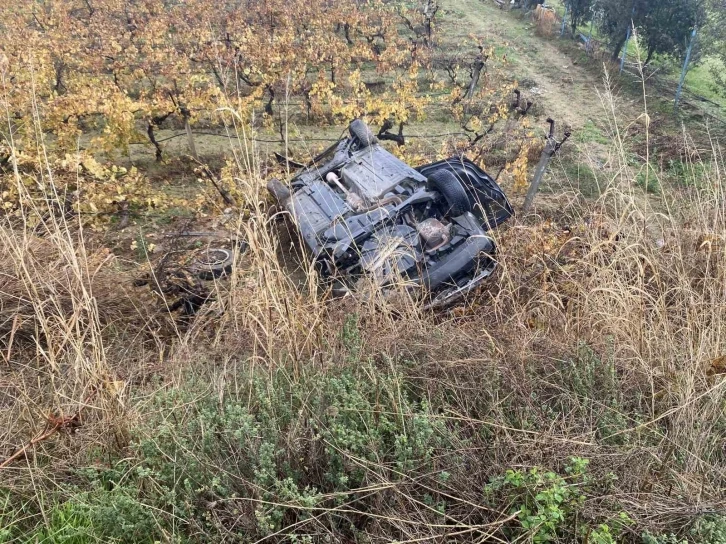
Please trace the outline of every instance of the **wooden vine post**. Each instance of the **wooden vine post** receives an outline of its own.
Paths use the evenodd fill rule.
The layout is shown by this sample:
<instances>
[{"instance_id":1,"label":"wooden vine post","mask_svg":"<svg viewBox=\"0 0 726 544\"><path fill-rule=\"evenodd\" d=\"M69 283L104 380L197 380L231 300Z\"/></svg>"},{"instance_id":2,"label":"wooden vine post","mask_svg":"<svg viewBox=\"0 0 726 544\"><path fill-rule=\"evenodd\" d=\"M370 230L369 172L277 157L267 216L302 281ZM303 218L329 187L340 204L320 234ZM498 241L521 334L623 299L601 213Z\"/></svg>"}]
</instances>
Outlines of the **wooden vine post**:
<instances>
[{"instance_id":1,"label":"wooden vine post","mask_svg":"<svg viewBox=\"0 0 726 544\"><path fill-rule=\"evenodd\" d=\"M572 135L569 131L565 133L563 140L559 142L556 140L554 132L555 128L555 121L550 118L547 121L550 126L549 133L547 137L546 143L541 155L540 160L535 170L533 180L527 192L523 206L523 211L526 212L530 209L539 190L540 185L544 175L551 160L560 148L567 140Z\"/></svg>"}]
</instances>

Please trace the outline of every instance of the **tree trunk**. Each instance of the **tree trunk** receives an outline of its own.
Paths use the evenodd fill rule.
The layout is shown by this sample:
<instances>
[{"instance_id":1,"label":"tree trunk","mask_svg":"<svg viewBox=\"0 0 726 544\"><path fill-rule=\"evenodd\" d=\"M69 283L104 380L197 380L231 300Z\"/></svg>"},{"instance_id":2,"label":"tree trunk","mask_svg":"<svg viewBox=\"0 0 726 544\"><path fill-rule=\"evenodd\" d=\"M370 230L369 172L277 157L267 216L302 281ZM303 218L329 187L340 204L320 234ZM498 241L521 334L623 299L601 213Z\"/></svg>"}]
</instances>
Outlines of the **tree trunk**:
<instances>
[{"instance_id":1,"label":"tree trunk","mask_svg":"<svg viewBox=\"0 0 726 544\"><path fill-rule=\"evenodd\" d=\"M155 153L156 161L162 161L162 149L159 142L156 139L155 135L154 128L157 127L167 119L172 113L168 113L166 114L157 116L150 119L147 126L147 134L151 143L155 146Z\"/></svg>"},{"instance_id":2,"label":"tree trunk","mask_svg":"<svg viewBox=\"0 0 726 544\"><path fill-rule=\"evenodd\" d=\"M581 15L575 13L574 10L571 10L570 17L571 17L570 24L572 37L573 39L576 37L577 29L581 22Z\"/></svg>"},{"instance_id":3,"label":"tree trunk","mask_svg":"<svg viewBox=\"0 0 726 544\"><path fill-rule=\"evenodd\" d=\"M426 46L430 46L433 33L433 23L437 13L439 7L434 0L428 0L425 6L423 11L424 19L425 37L424 41Z\"/></svg>"},{"instance_id":4,"label":"tree trunk","mask_svg":"<svg viewBox=\"0 0 726 544\"><path fill-rule=\"evenodd\" d=\"M303 93L303 99L305 104L306 112L306 119L309 123L310 119L312 106L312 102L310 97L310 93L311 89L306 89Z\"/></svg>"},{"instance_id":5,"label":"tree trunk","mask_svg":"<svg viewBox=\"0 0 726 544\"><path fill-rule=\"evenodd\" d=\"M393 123L390 119L386 119L379 132L376 137L380 140L385 140L392 141L396 142L399 147L405 145L405 138L403 134L403 128L404 124L402 121L399 126L398 134L394 134L389 132L390 129L393 128Z\"/></svg>"},{"instance_id":6,"label":"tree trunk","mask_svg":"<svg viewBox=\"0 0 726 544\"><path fill-rule=\"evenodd\" d=\"M215 65L214 61L209 61L208 65L209 63L210 68L214 75L218 83L218 84L221 89L226 89L226 85Z\"/></svg>"},{"instance_id":7,"label":"tree trunk","mask_svg":"<svg viewBox=\"0 0 726 544\"><path fill-rule=\"evenodd\" d=\"M189 116L185 114L184 118L185 124L185 129L187 136L190 153L195 160L199 162L199 159L196 148L193 133L189 121Z\"/></svg>"},{"instance_id":8,"label":"tree trunk","mask_svg":"<svg viewBox=\"0 0 726 544\"><path fill-rule=\"evenodd\" d=\"M617 61L619 59L619 55L627 38L624 34L618 41L612 53L612 59L613 61Z\"/></svg>"},{"instance_id":9,"label":"tree trunk","mask_svg":"<svg viewBox=\"0 0 726 544\"><path fill-rule=\"evenodd\" d=\"M646 58L644 62L644 66L648 66L651 61L653 56L655 52L655 47L651 46L648 49Z\"/></svg>"},{"instance_id":10,"label":"tree trunk","mask_svg":"<svg viewBox=\"0 0 726 544\"><path fill-rule=\"evenodd\" d=\"M154 125L153 121L148 123L147 130L147 134L150 141L155 147L155 157L157 162L160 162L162 159L162 149L155 137L154 129Z\"/></svg>"},{"instance_id":11,"label":"tree trunk","mask_svg":"<svg viewBox=\"0 0 726 544\"><path fill-rule=\"evenodd\" d=\"M275 93L273 87L268 85L267 89L270 95L269 101L266 103L265 107L265 111L268 115L272 116L274 112L273 111L272 105L274 101L275 97Z\"/></svg>"},{"instance_id":12,"label":"tree trunk","mask_svg":"<svg viewBox=\"0 0 726 544\"><path fill-rule=\"evenodd\" d=\"M480 55L475 62L472 72L472 76L466 96L466 99L469 100L474 96L481 74L482 69L485 67L485 63L482 57Z\"/></svg>"}]
</instances>

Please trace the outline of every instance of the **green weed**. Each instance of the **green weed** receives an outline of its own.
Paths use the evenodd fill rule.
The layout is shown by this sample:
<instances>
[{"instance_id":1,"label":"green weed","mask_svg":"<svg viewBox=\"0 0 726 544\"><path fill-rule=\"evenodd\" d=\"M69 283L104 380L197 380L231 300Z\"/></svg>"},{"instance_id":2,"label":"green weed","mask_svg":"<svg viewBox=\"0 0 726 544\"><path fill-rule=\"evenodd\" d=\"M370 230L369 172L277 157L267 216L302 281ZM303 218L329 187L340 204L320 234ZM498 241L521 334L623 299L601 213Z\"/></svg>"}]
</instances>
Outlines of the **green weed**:
<instances>
[{"instance_id":1,"label":"green weed","mask_svg":"<svg viewBox=\"0 0 726 544\"><path fill-rule=\"evenodd\" d=\"M635 184L647 192L655 194L660 194L662 190L660 183L660 174L655 164L651 163L646 165L644 164L637 173L635 179Z\"/></svg>"},{"instance_id":2,"label":"green weed","mask_svg":"<svg viewBox=\"0 0 726 544\"><path fill-rule=\"evenodd\" d=\"M663 535L653 535L647 532L642 535L642 540L643 544L726 544L726 517L714 515L700 517L692 526L685 535L679 536L671 533Z\"/></svg>"},{"instance_id":3,"label":"green weed","mask_svg":"<svg viewBox=\"0 0 726 544\"><path fill-rule=\"evenodd\" d=\"M597 177L591 167L584 163L579 161L573 160L568 157L564 157L560 159L560 164L564 172L566 178L571 186L576 187L579 192L586 197L595 197L599 195L601 191Z\"/></svg>"},{"instance_id":4,"label":"green weed","mask_svg":"<svg viewBox=\"0 0 726 544\"><path fill-rule=\"evenodd\" d=\"M505 501L510 504L510 513L516 516L517 524L509 526L505 533L510 540L524 540L537 543L561 541L575 541L578 537L585 537L586 541L601 544L610 544L615 542L623 528L633 523L625 512L608 524L591 525L582 521L578 522L588 491L595 483L587 473L588 459L572 457L566 467L564 476L553 472L534 467L526 471L510 469L503 475L495 477L484 489L484 494L490 504L494 505Z\"/></svg>"}]
</instances>

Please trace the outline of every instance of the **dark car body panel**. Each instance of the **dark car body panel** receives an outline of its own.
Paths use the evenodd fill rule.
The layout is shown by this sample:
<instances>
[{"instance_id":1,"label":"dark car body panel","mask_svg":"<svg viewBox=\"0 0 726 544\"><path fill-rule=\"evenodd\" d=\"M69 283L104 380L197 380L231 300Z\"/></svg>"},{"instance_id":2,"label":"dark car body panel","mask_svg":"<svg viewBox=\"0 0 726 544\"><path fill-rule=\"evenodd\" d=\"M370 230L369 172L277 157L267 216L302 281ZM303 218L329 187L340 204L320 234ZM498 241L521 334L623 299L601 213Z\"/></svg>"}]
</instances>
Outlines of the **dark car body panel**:
<instances>
[{"instance_id":1,"label":"dark car body panel","mask_svg":"<svg viewBox=\"0 0 726 544\"><path fill-rule=\"evenodd\" d=\"M445 168L455 173L467 189L475 215L481 219L486 230L490 230L495 228L506 221L514 215L514 211L505 194L498 185L495 180L467 158L452 157L416 168L424 176L440 168Z\"/></svg>"}]
</instances>

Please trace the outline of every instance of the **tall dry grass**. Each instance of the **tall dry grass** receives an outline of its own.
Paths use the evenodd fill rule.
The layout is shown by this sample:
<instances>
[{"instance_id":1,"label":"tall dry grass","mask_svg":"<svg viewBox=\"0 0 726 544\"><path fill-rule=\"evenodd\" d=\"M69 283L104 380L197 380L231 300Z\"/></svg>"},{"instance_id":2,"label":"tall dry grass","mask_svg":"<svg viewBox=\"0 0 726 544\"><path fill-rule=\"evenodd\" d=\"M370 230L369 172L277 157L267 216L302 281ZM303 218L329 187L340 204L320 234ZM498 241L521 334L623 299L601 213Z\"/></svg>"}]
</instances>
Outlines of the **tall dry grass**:
<instances>
[{"instance_id":1,"label":"tall dry grass","mask_svg":"<svg viewBox=\"0 0 726 544\"><path fill-rule=\"evenodd\" d=\"M607 497L594 498L591 511L600 511L609 500L625 505L638 522L655 530L686 521L702 513L723 512L724 471L725 383L718 361L724 352L725 227L723 157L717 141L695 160L703 163L698 175L674 187L641 162L634 163L626 133L631 123L649 124L648 112L633 122L619 118L617 98L605 90L602 101L611 115L612 160L599 179L603 194L595 201L581 201L564 222L539 222L536 217L523 217L495 234L500 246L500 272L494 283L462 307L436 316L408 303L405 311L381 311L387 303L371 304L363 295L334 302L318 289L314 269L303 259L303 290L290 279L290 272L274 257L283 251L261 208L252 215L260 219L243 225L254 246L242 282L257 278L230 311L239 330L252 331L260 363L276 366L291 358L297 364L331 364L337 359L337 337L352 313L360 320L361 358L413 359L419 365L412 378L434 403L451 394L458 411L442 415L443 420L493 429L497 438L487 448L487 467L474 454L466 465L480 471L477 483L512 466L559 466L571 455L588 456L601 475L613 471L621 481ZM588 371L605 375L612 391L576 387L579 369L571 367L593 365ZM260 180L240 163L240 174L250 202L263 202ZM644 169L662 189L658 196L648 195L635 181ZM531 418L526 429L511 426L519 409ZM469 474L460 474L463 501ZM519 400L523 406L513 407L507 395Z\"/></svg>"},{"instance_id":2,"label":"tall dry grass","mask_svg":"<svg viewBox=\"0 0 726 544\"><path fill-rule=\"evenodd\" d=\"M611 155L605 167L594 168L602 194L597 200L576 207L560 222L515 226L502 234L502 276L491 297L498 317L495 327L522 331L516 350L523 350L528 364L541 357L556 359L579 343L594 349L602 361L611 360L620 390L610 406L600 405L602 413L612 412L622 419L622 428L601 436L598 442L628 444L617 453L600 449L608 464L627 463L626 481L614 496L626 497L631 509L652 520L666 521L672 516L724 510L726 397L723 362L726 307L726 216L724 212L724 161L719 142L709 137L710 146L699 150L687 135L682 144L688 167L686 176L676 186L650 166L649 131L650 119L646 104L644 113L637 120L622 120L607 76L602 100L610 119ZM647 154L634 162L632 146L626 135L635 124L644 128ZM572 396L557 380L552 364L534 363L554 375L534 383L553 394ZM570 429L581 428L580 438L592 440L586 421L578 421ZM661 188L656 195L645 193L636 178ZM574 406L603 401L582 396L570 399ZM629 405L641 414L636 419L623 408ZM583 148L580 160L596 164Z\"/></svg>"},{"instance_id":3,"label":"tall dry grass","mask_svg":"<svg viewBox=\"0 0 726 544\"><path fill-rule=\"evenodd\" d=\"M506 500L487 504L481 497L488 480L508 470L539 466L561 471L572 456L589 458L594 482L610 482L587 498L581 515L600 521L625 510L635 521L628 537L635 542L638 531L682 529L703 513L724 513L726 379L718 361L726 349L724 161L717 141L697 159L706 165L686 186L672 187L663 181L660 195L650 197L634 184L638 173L613 96L606 91L602 98L611 115L612 162L599 176L603 193L596 201L580 201L567 218L567 225L533 216L520 218L498 231L500 272L487 287L458 308L435 314L409 298L389 297L379 291L337 299L325 288L286 219L270 214L260 166L264 161L237 118L230 119L238 188L245 201L233 234L250 245L229 278L216 284L216 299L185 328L165 337L154 333L167 317L124 289L131 279L106 251L94 251L79 222L65 215L27 208L20 221L7 218L0 234L3 255L0 306L3 361L0 365L0 439L5 457L31 443L26 452L2 469L2 486L36 501L43 525L48 497L74 477L73 466L98 465L99 452L143 466L144 456L128 440L130 435L166 451L156 428L143 425L152 414L168 423L195 419L195 406L212 397L221 408L229 397L251 410L264 403L251 400L250 375L268 375L270 389L282 372L286 383L314 383L336 368L351 367L374 382L395 368L394 406L403 407L407 391L432 409L426 415L449 434L447 445L435 451L436 472L410 476L344 452L348 463L365 473L364 485L349 492L367 499L334 506L335 494L328 495L314 518L333 539L339 516L359 522L370 540L385 541L393 532L409 542L456 536L465 541L505 540L518 525ZM323 414L308 414L304 402L293 427L279 430L283 457L305 453L305 463L323 472L313 427ZM209 516L255 528L255 511L248 503L270 501L252 482L232 473L249 495L208 503ZM158 394L188 388L191 375L209 387L165 412L154 403ZM287 512L287 524L274 535L282 539L310 523L299 516L299 503L274 503ZM178 436L173 442L202 465L206 461L195 448L206 436ZM187 522L158 512L158 526L184 533ZM37 175L50 200L58 199L50 167ZM445 516L423 500L432 494L448 502ZM50 426L58 425L55 435L32 445ZM402 411L396 414L407 424L421 415ZM354 341L345 335L352 317L356 323ZM17 171L11 174L20 191L25 184ZM223 473L232 465L211 466Z\"/></svg>"},{"instance_id":4,"label":"tall dry grass","mask_svg":"<svg viewBox=\"0 0 726 544\"><path fill-rule=\"evenodd\" d=\"M89 242L81 218L66 210L66 186L55 178L51 160L41 132L39 111L31 112L39 143L36 169L29 171L18 168L18 153L12 138L14 122L6 109L6 124L3 137L8 142L11 153L8 170L1 174L4 190L16 193L21 206L18 212L4 215L0 227L0 338L2 352L0 367L0 463L3 485L35 488L39 494L57 484L58 473L85 458L90 450L99 454L115 443L123 442L128 412L128 381L137 368L158 357L157 333L168 325L168 320L152 313L150 300L132 293L132 276L107 249ZM148 353L150 344L156 353Z\"/></svg>"}]
</instances>

